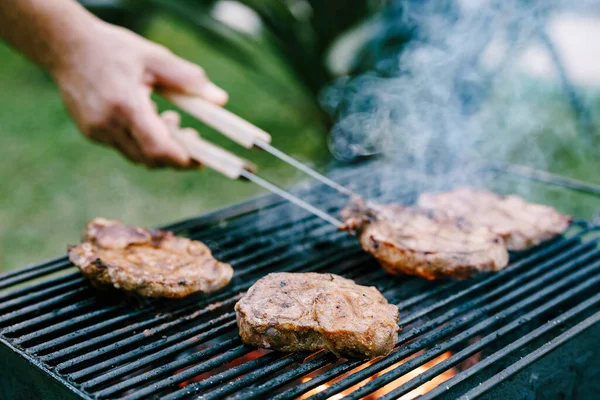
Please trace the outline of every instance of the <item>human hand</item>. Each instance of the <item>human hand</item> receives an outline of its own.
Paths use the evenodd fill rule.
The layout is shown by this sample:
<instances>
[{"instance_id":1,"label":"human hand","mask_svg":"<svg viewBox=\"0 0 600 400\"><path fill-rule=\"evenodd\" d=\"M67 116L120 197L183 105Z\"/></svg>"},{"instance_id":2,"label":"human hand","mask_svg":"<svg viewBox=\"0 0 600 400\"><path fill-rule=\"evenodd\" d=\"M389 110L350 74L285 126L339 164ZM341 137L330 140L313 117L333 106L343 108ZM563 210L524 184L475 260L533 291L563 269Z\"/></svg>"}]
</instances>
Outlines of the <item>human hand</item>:
<instances>
[{"instance_id":1,"label":"human hand","mask_svg":"<svg viewBox=\"0 0 600 400\"><path fill-rule=\"evenodd\" d=\"M75 122L86 137L117 149L131 161L144 164L150 168L168 166L180 168L196 165L169 133L169 121L159 117L150 96L155 86L200 96L218 105L224 105L228 99L227 93L209 81L201 67L178 57L165 48L149 41L125 29L95 20L82 36L74 41L50 70L59 87L65 102Z\"/></svg>"}]
</instances>

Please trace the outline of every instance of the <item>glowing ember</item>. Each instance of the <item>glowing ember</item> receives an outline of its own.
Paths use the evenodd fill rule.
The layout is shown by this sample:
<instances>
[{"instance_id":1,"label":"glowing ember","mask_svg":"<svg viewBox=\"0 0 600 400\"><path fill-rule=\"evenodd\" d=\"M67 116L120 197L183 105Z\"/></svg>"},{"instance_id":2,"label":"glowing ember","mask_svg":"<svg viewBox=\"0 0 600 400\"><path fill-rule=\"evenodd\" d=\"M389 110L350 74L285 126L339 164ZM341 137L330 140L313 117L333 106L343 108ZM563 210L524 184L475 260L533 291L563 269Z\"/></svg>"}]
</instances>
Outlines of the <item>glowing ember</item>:
<instances>
[{"instance_id":1,"label":"glowing ember","mask_svg":"<svg viewBox=\"0 0 600 400\"><path fill-rule=\"evenodd\" d=\"M363 398L367 400L376 399L390 392L406 383L452 355L449 351L415 369L378 390ZM405 400L413 399L432 390L440 384L456 375L455 369L449 369L435 377L431 380L401 397L398 399ZM349 388L335 395L328 398L328 400L338 400L349 394L380 376L396 368L411 359L421 354L420 352L393 365L385 369ZM326 389L335 383L375 363L377 361L370 361L357 368L327 383L323 384L301 396L300 399L306 399ZM302 378L302 383L307 382L315 375Z\"/></svg>"}]
</instances>

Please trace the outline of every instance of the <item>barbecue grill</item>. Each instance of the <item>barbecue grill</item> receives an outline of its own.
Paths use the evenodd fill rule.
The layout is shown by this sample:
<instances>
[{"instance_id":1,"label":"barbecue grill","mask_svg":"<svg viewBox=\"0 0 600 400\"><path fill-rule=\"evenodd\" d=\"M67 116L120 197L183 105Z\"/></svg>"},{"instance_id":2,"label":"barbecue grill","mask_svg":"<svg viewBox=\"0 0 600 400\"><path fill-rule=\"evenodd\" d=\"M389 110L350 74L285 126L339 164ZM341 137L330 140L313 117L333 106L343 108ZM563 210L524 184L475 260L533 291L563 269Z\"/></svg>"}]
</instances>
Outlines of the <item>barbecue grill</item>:
<instances>
[{"instance_id":1,"label":"barbecue grill","mask_svg":"<svg viewBox=\"0 0 600 400\"><path fill-rule=\"evenodd\" d=\"M2 398L87 399L179 399L200 397L206 399L379 398L390 399L409 394L431 381L439 383L420 392L425 399L456 398L460 396L494 398L591 398L598 391L600 368L597 340L600 334L600 227L578 220L564 236L529 251L511 254L511 263L503 272L466 281L435 281L386 275L373 259L361 250L356 239L272 194L166 227L182 235L204 241L218 258L235 266L235 275L229 286L219 292L175 301L149 300L93 289L64 256L0 276L0 354ZM400 336L393 353L370 362L338 360L327 352L286 354L247 347L238 338L233 305L256 280L273 271L314 271L335 273L355 280L359 284L376 286L390 302L400 307ZM412 203L423 185L405 178L400 185L393 169L377 164L342 170L333 177L341 183L373 200ZM325 185L301 185L291 190L334 216L347 201Z\"/></svg>"}]
</instances>

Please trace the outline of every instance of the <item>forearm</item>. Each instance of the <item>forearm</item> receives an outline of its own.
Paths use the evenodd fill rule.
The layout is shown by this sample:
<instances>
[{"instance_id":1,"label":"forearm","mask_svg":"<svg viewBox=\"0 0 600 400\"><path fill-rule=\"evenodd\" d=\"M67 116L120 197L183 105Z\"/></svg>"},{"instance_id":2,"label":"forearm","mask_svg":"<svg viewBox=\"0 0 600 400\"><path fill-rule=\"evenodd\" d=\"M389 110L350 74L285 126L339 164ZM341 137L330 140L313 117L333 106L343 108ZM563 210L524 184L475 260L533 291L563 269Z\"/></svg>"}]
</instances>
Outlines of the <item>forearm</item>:
<instances>
[{"instance_id":1,"label":"forearm","mask_svg":"<svg viewBox=\"0 0 600 400\"><path fill-rule=\"evenodd\" d=\"M37 64L51 72L62 63L68 62L68 56L71 50L79 46L91 27L98 23L97 19L74 0L0 0L0 37L2 38Z\"/></svg>"}]
</instances>

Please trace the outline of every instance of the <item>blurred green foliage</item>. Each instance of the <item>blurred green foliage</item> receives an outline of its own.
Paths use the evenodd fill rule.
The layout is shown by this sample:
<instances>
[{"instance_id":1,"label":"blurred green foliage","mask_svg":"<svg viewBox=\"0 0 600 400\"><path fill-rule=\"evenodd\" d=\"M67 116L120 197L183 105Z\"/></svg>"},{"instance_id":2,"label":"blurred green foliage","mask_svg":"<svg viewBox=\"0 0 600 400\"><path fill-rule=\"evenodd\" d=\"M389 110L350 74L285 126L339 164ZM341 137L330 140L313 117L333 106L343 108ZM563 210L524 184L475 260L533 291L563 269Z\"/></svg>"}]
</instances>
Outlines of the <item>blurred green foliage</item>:
<instances>
[{"instance_id":1,"label":"blurred green foliage","mask_svg":"<svg viewBox=\"0 0 600 400\"><path fill-rule=\"evenodd\" d=\"M254 78L271 87L287 83L278 79L279 69L265 53L265 49L283 63L310 92L316 93L331 77L325 65L326 54L335 39L380 8L381 1L357 0L241 0L233 1L199 0L79 0L89 9L101 17L139 32L145 30L149 17L158 12L167 13L190 27L206 41L218 47L222 56L244 65ZM223 14L237 21L242 20L251 32L223 21ZM252 15L260 20L260 27L253 29Z\"/></svg>"}]
</instances>

